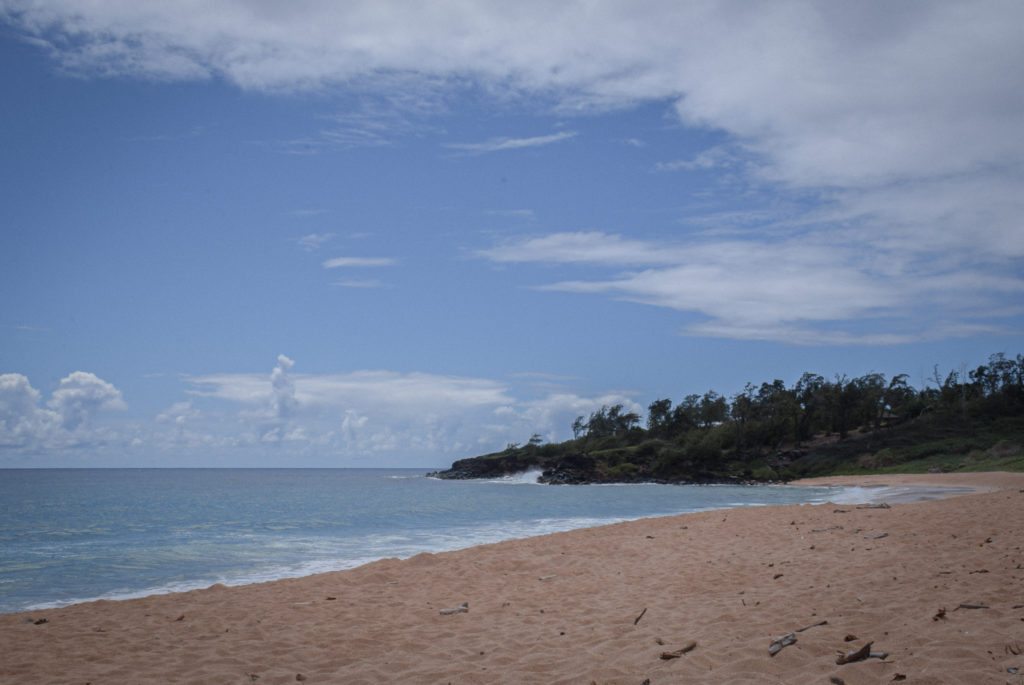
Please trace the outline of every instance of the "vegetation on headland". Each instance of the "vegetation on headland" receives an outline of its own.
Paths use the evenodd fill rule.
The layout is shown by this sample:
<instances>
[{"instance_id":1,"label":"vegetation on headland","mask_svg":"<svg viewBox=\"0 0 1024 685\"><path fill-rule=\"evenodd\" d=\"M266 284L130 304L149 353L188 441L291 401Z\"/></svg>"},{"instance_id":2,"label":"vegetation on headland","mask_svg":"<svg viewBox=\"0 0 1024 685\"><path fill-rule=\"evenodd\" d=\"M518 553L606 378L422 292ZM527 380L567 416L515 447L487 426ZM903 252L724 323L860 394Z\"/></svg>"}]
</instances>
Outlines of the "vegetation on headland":
<instances>
[{"instance_id":1,"label":"vegetation on headland","mask_svg":"<svg viewBox=\"0 0 1024 685\"><path fill-rule=\"evenodd\" d=\"M674 407L670 399L659 399L649 404L645 427L640 425L640 416L619 405L605 407L573 422L574 439L559 443L546 443L536 434L525 445L509 444L504 451L456 461L450 469L432 474L444 478L488 478L535 470L542 470L542 483L642 482L715 483L785 481L802 477L872 473L913 473L996 470L1024 471L1024 355L1012 359L999 352L974 370L951 371L943 377L936 366L931 382L919 390L909 385L907 373L888 378L875 372L855 379L840 375L830 380L807 372L790 388L782 380L748 385L730 399L713 392L688 395Z\"/></svg>"}]
</instances>

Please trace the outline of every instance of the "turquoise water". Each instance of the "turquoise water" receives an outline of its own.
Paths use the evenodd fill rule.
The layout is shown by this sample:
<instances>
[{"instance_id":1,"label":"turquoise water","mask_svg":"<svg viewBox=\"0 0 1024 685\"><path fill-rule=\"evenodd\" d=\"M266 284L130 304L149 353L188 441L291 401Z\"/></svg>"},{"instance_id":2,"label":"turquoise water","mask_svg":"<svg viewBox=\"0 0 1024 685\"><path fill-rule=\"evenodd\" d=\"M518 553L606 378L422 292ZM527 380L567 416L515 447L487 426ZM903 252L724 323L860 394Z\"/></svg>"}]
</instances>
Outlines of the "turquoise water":
<instances>
[{"instance_id":1,"label":"turquoise water","mask_svg":"<svg viewBox=\"0 0 1024 685\"><path fill-rule=\"evenodd\" d=\"M536 484L534 475L490 481L444 481L425 477L423 470L393 469L46 469L0 471L0 614L104 598L117 599L206 587L215 583L234 585L350 568L379 558L408 556L633 519L719 508L827 501L836 489L774 486L677 486L663 485L549 486Z\"/></svg>"}]
</instances>

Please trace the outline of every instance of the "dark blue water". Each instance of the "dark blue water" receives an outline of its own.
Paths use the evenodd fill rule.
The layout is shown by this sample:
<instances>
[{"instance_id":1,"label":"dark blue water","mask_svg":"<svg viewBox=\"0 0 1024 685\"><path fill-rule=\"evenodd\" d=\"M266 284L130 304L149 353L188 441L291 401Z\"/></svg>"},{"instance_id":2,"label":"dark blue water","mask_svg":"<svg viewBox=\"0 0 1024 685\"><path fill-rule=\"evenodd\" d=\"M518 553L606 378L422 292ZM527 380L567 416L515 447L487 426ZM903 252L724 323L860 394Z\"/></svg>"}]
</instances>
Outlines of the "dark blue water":
<instances>
[{"instance_id":1,"label":"dark blue water","mask_svg":"<svg viewBox=\"0 0 1024 685\"><path fill-rule=\"evenodd\" d=\"M543 486L530 476L492 481L443 481L424 477L424 471L401 469L50 469L42 470L0 470L0 614L103 598L124 598L204 587L217 583L233 585L349 568L380 558L408 556L633 519L717 508L826 501L837 492L826 488L632 485L604 486Z\"/></svg>"}]
</instances>

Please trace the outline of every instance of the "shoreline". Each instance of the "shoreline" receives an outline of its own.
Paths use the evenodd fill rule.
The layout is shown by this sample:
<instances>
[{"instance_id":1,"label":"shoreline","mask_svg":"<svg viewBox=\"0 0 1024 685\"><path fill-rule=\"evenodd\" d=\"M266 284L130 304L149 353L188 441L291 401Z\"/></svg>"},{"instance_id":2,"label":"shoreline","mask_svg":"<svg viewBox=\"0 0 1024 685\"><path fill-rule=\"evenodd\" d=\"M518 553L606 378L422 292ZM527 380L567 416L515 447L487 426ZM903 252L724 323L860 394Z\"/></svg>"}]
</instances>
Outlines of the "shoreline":
<instances>
[{"instance_id":1,"label":"shoreline","mask_svg":"<svg viewBox=\"0 0 1024 685\"><path fill-rule=\"evenodd\" d=\"M401 539L400 544L382 545L372 540L373 535L355 536L353 545L343 546L341 556L329 554L297 557L276 561L268 551L266 562L233 572L201 574L193 577L163 575L166 581L136 587L133 577L125 577L118 585L95 592L79 591L73 579L66 586L38 583L30 602L5 602L0 614L32 612L103 600L119 601L207 588L217 583L233 587L350 569L385 558L408 558L422 552L439 553L513 539L521 539L582 528L597 527L630 520L674 515L707 509L724 509L745 506L770 506L786 501L794 503L820 503L833 496L833 488L818 488L812 491L782 484L755 486L717 485L663 486L652 484L602 484L583 487L566 486L550 488L525 474L518 478L472 483L489 488L495 484L523 486L516 493L547 493L539 496L555 502L564 501L566 493L575 492L571 511L534 516L534 511L521 511L523 517L463 528L462 535L453 536L443 527L431 526L427 535L406 528L396 532ZM631 494L626 496L637 504L623 509L620 502L611 510L602 508L576 511L582 497L591 502L601 502L620 489ZM67 573L74 572L74 557L62 562ZM654 488L653 495L645 495L639 489L649 486Z\"/></svg>"},{"instance_id":2,"label":"shoreline","mask_svg":"<svg viewBox=\"0 0 1024 685\"><path fill-rule=\"evenodd\" d=\"M456 551L377 561L352 569L299 578L118 601L101 601L27 613L0 615L0 639L7 647L0 663L1 682L247 682L273 683L314 682L590 683L691 682L825 682L833 675L848 684L890 682L899 674L916 683L1024 683L1006 668L1024 669L1024 613L1024 554L1020 550L1024 473L857 477L855 483L826 478L830 485L865 487L975 488L973 493L892 505L886 509L827 504L738 508L640 520L494 543ZM836 654L871 642L888 657L837 666ZM772 638L793 633L797 640L772 657L767 650ZM659 658L692 643L697 646L675 658Z\"/></svg>"}]
</instances>

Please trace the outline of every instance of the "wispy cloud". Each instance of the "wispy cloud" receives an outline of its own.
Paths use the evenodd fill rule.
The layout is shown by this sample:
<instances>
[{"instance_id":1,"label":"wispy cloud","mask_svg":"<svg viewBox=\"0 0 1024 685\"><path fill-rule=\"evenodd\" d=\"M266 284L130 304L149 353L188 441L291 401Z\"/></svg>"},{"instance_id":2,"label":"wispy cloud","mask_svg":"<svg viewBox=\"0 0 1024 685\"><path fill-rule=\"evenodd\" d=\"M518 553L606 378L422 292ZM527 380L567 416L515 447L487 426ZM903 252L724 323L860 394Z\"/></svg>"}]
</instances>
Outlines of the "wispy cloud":
<instances>
[{"instance_id":1,"label":"wispy cloud","mask_svg":"<svg viewBox=\"0 0 1024 685\"><path fill-rule=\"evenodd\" d=\"M701 152L689 159L657 163L655 167L656 171L675 171L684 170L688 171L701 170L707 170L734 166L739 161L735 152L722 146L718 146Z\"/></svg>"},{"instance_id":2,"label":"wispy cloud","mask_svg":"<svg viewBox=\"0 0 1024 685\"><path fill-rule=\"evenodd\" d=\"M517 263L534 262L612 264L625 265L670 263L677 259L661 245L599 232L576 232L572 233L558 233L512 241L496 247L478 251L479 255L496 262L507 263Z\"/></svg>"},{"instance_id":3,"label":"wispy cloud","mask_svg":"<svg viewBox=\"0 0 1024 685\"><path fill-rule=\"evenodd\" d=\"M499 210L488 210L484 213L491 216L501 216L531 220L532 222L536 217L535 212L530 209L503 209Z\"/></svg>"},{"instance_id":4,"label":"wispy cloud","mask_svg":"<svg viewBox=\"0 0 1024 685\"><path fill-rule=\"evenodd\" d=\"M346 268L351 267L355 268L370 267L383 267L395 265L397 263L395 259L384 257L336 257L323 262L322 266L329 269L338 268Z\"/></svg>"},{"instance_id":5,"label":"wispy cloud","mask_svg":"<svg viewBox=\"0 0 1024 685\"><path fill-rule=\"evenodd\" d=\"M1024 292L1024 280L1010 274L992 274L976 268L949 272L946 267L917 259L913 253L889 252L884 260L854 243L846 244L833 232L823 232L783 241L767 241L763 237L678 243L631 240L619 236L592 232L560 234L525 239L478 253L494 262L573 264L599 274L610 268L639 267L628 271L538 285L541 290L607 295L622 300L703 315L707 319L684 326L687 335L773 341L807 345L899 344L1003 330L998 303L1017 298Z\"/></svg>"},{"instance_id":6,"label":"wispy cloud","mask_svg":"<svg viewBox=\"0 0 1024 685\"><path fill-rule=\"evenodd\" d=\"M304 236L298 239L297 243L307 251L314 251L319 249L324 244L335 238L335 233L323 233L321 234L313 233Z\"/></svg>"},{"instance_id":7,"label":"wispy cloud","mask_svg":"<svg viewBox=\"0 0 1024 685\"><path fill-rule=\"evenodd\" d=\"M576 132L566 131L550 135L522 138L498 138L487 141L474 143L450 143L445 146L449 148L472 154L481 154L502 151L545 146L571 139L576 136Z\"/></svg>"},{"instance_id":8,"label":"wispy cloud","mask_svg":"<svg viewBox=\"0 0 1024 685\"><path fill-rule=\"evenodd\" d=\"M340 281L332 282L331 285L337 287L364 289L386 288L387 284L378 280L346 280L344 281Z\"/></svg>"},{"instance_id":9,"label":"wispy cloud","mask_svg":"<svg viewBox=\"0 0 1024 685\"><path fill-rule=\"evenodd\" d=\"M581 378L574 376L570 376L541 372L518 372L509 374L510 378L517 378L550 381L577 381Z\"/></svg>"}]
</instances>

